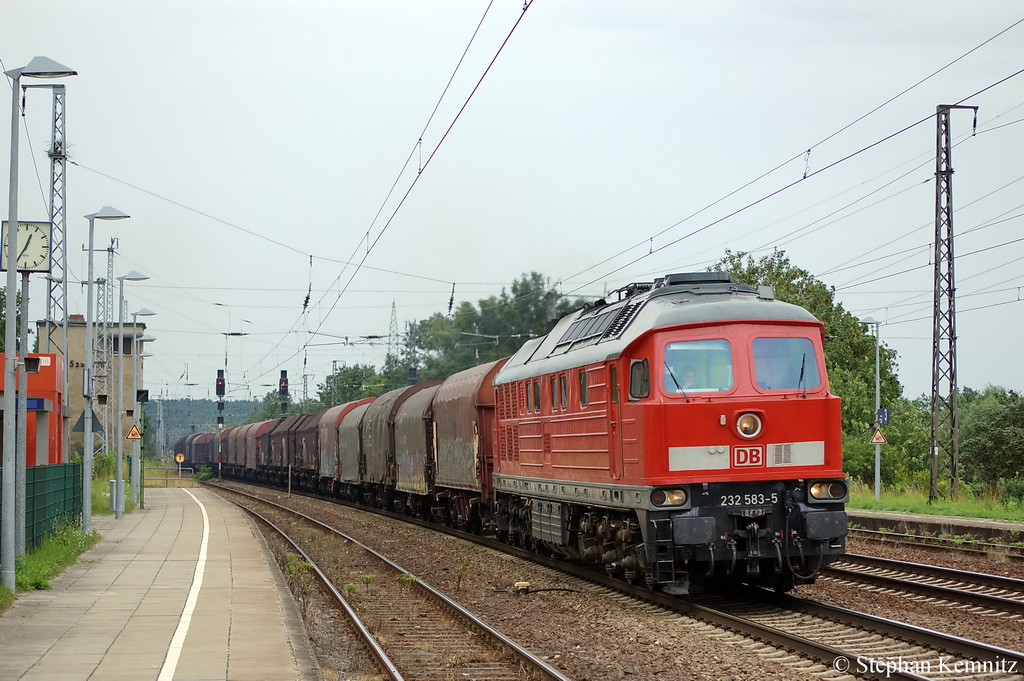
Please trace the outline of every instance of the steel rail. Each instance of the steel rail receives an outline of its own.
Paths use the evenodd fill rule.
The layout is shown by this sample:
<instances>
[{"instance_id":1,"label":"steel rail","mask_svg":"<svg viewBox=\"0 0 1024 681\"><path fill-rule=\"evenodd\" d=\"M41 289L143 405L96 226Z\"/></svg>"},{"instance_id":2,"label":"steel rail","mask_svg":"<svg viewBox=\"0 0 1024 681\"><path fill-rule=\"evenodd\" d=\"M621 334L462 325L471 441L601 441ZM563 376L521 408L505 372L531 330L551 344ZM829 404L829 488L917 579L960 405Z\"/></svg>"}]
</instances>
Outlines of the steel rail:
<instances>
[{"instance_id":1,"label":"steel rail","mask_svg":"<svg viewBox=\"0 0 1024 681\"><path fill-rule=\"evenodd\" d=\"M771 604L823 618L832 621L852 625L867 630L884 633L900 640L911 640L939 651L956 654L968 659L1002 658L1016 663L1018 669L1024 670L1024 653L980 642L890 619L876 616L787 594L776 594L761 590L750 590L758 592L754 597Z\"/></svg>"},{"instance_id":2,"label":"steel rail","mask_svg":"<svg viewBox=\"0 0 1024 681\"><path fill-rule=\"evenodd\" d=\"M464 533L444 526L376 508L372 508L340 500L293 492L300 495L391 518L455 537L504 553L508 554L604 587L642 601L740 635L798 654L804 658L830 665L839 658L858 659L857 654L705 606L632 584L582 565L570 563L558 558L543 555L486 537ZM885 671L857 674L862 678L882 680L893 679L900 681L927 681L924 677L899 668ZM224 488L230 492L253 496L230 488Z\"/></svg>"},{"instance_id":3,"label":"steel rail","mask_svg":"<svg viewBox=\"0 0 1024 681\"><path fill-rule=\"evenodd\" d=\"M543 677L558 681L572 681L541 658L481 620L458 603L425 582L417 578L413 584L424 591L453 612L479 633L502 646L508 648L522 661ZM397 572L412 575L408 571L379 552L343 532L301 512L245 492L213 483L205 482L210 486L234 494L238 494L274 507L301 518L358 546ZM360 510L369 510L364 507L354 506ZM431 529L437 526L427 524ZM454 536L464 536L456 532Z\"/></svg>"},{"instance_id":4,"label":"steel rail","mask_svg":"<svg viewBox=\"0 0 1024 681\"><path fill-rule=\"evenodd\" d=\"M1024 614L1024 580L940 567L851 554L847 554L836 563L822 569L822 575L891 589L916 591L932 597L994 609L1012 613ZM971 589L972 586L1014 593L1015 597ZM862 570L857 567L890 571L899 574L881 574ZM922 581L918 578L943 580L954 584L938 584ZM844 563L853 566L847 568Z\"/></svg>"},{"instance_id":5,"label":"steel rail","mask_svg":"<svg viewBox=\"0 0 1024 681\"><path fill-rule=\"evenodd\" d=\"M358 615L351 607L343 596L334 586L327 576L304 550L283 530L261 514L231 499L226 499L267 525L280 535L311 567L323 585L332 595L338 604L346 613L351 623L370 651L382 672L392 681L406 681L388 655L365 626Z\"/></svg>"},{"instance_id":6,"label":"steel rail","mask_svg":"<svg viewBox=\"0 0 1024 681\"><path fill-rule=\"evenodd\" d=\"M867 658L865 654L843 649L732 614L708 605L697 603L628 583L622 580L558 558L545 556L489 538L465 533L433 523L399 514L335 499L326 499L312 495L302 495L414 524L519 557L619 592L634 598L742 635L828 665L841 658L854 661ZM753 587L731 591L733 597L738 593L750 602L761 602L794 612L800 612L853 628L872 632L901 641L911 642L940 653L945 652L971 660L1001 658L1016 664L1018 669L1024 670L1024 653L1010 650L904 623L789 595L782 595ZM904 669L881 667L877 669L859 670L854 674L860 678L923 681L929 678ZM876 662L884 666L886 653L881 653Z\"/></svg>"}]
</instances>

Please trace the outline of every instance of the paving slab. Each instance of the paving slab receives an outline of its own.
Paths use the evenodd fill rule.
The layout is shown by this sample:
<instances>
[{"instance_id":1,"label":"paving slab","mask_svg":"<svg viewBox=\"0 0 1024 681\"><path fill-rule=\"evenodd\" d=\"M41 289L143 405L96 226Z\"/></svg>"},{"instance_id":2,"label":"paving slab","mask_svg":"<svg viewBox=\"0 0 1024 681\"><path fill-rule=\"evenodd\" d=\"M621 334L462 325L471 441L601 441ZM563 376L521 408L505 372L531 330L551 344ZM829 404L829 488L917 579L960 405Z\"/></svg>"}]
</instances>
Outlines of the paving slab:
<instances>
[{"instance_id":1,"label":"paving slab","mask_svg":"<svg viewBox=\"0 0 1024 681\"><path fill-rule=\"evenodd\" d=\"M321 681L321 677L294 601L266 544L240 509L205 489L148 489L145 509L138 508L118 521L111 516L93 516L93 526L104 538L73 566L51 582L51 591L21 593L13 606L0 617L0 680L115 681L191 681Z\"/></svg>"}]
</instances>

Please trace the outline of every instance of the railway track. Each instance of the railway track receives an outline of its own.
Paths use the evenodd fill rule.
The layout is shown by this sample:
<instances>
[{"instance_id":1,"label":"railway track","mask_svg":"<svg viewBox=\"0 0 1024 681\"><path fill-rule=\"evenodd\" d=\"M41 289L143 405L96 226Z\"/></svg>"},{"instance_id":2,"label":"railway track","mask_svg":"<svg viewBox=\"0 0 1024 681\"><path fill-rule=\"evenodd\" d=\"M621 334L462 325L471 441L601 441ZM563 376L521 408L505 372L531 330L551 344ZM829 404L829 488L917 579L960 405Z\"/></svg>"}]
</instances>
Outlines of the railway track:
<instances>
[{"instance_id":1,"label":"railway track","mask_svg":"<svg viewBox=\"0 0 1024 681\"><path fill-rule=\"evenodd\" d=\"M713 593L689 600L654 592L558 559L545 557L482 537L472 537L427 523L418 523L427 528L449 534L538 563L619 594L616 598L633 600L649 611L705 636L730 634L764 644L758 653L790 667L825 678L904 679L918 681L929 679L1024 680L1024 653L976 642L891 620L791 596L779 595L760 589ZM417 523L406 517L353 505L354 508Z\"/></svg>"},{"instance_id":2,"label":"railway track","mask_svg":"<svg viewBox=\"0 0 1024 681\"><path fill-rule=\"evenodd\" d=\"M455 601L434 589L379 553L337 530L295 510L238 490L212 485L220 492L282 538L303 561L290 560L286 568L291 572L311 570L344 612L383 674L394 681L441 681L454 678L493 681L520 681L524 679L570 681L549 664L477 618ZM330 553L330 564L318 565L326 553Z\"/></svg>"},{"instance_id":3,"label":"railway track","mask_svg":"<svg viewBox=\"0 0 1024 681\"><path fill-rule=\"evenodd\" d=\"M1021 547L1005 544L975 541L966 541L956 538L915 535L884 531L855 528L849 528L849 535L863 540L881 543L895 543L927 549L949 551L954 551L970 555L990 556L995 553L1010 560L1024 560L1024 551Z\"/></svg>"},{"instance_id":4,"label":"railway track","mask_svg":"<svg viewBox=\"0 0 1024 681\"><path fill-rule=\"evenodd\" d=\"M942 605L969 608L974 614L1007 616L1018 619L1024 616L1024 580L981 573L854 554L848 554L821 572L825 578L872 585L876 588L919 593L925 599L935 601Z\"/></svg>"}]
</instances>

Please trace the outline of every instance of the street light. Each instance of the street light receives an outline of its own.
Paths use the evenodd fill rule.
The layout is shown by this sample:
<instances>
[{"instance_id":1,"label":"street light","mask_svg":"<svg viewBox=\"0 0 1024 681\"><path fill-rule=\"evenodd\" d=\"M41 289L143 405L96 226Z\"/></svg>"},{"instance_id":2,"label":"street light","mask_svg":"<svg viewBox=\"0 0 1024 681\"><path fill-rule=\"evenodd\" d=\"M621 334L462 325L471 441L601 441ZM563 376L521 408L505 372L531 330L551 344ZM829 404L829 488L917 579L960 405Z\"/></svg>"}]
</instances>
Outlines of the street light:
<instances>
[{"instance_id":1,"label":"street light","mask_svg":"<svg viewBox=\"0 0 1024 681\"><path fill-rule=\"evenodd\" d=\"M92 403L93 391L94 355L93 322L93 298L94 276L93 260L94 220L116 220L129 218L129 215L109 206L104 206L97 212L83 216L89 221L88 238L87 297L86 320L86 365L83 380L84 408L83 479L83 516L82 523L83 531L87 534L91 532L91 517L92 469L94 453L93 430L93 407Z\"/></svg>"},{"instance_id":2,"label":"street light","mask_svg":"<svg viewBox=\"0 0 1024 681\"><path fill-rule=\"evenodd\" d=\"M868 316L867 318L859 320L859 323L869 326L874 325L875 345L875 428L880 427L878 422L880 407L880 322ZM876 500L880 500L880 444L876 443L875 448L874 475L874 491Z\"/></svg>"},{"instance_id":3,"label":"street light","mask_svg":"<svg viewBox=\"0 0 1024 681\"><path fill-rule=\"evenodd\" d=\"M117 463L115 467L115 490L116 494L115 513L115 519L119 519L123 516L124 504L124 491L122 470L123 422L124 411L123 402L123 357L125 345L124 340L124 281L147 281L149 277L133 270L127 274L117 278L119 282L119 333L118 350L117 425Z\"/></svg>"},{"instance_id":4,"label":"street light","mask_svg":"<svg viewBox=\"0 0 1024 681\"><path fill-rule=\"evenodd\" d=\"M8 509L0 526L0 583L14 592L16 584L15 570L16 532L24 533L24 527L17 529L16 513L12 512L16 505L16 460L17 456L16 419L16 375L18 360L16 353L17 319L16 303L17 275L18 178L19 144L19 94L21 77L44 78L56 78L77 75L77 72L45 57L36 57L24 67L4 72L12 81L11 135L10 154L8 230L8 252L16 256L8 262L6 285L5 325L4 408L3 427L4 443L3 448L2 501L3 508Z\"/></svg>"},{"instance_id":5,"label":"street light","mask_svg":"<svg viewBox=\"0 0 1024 681\"><path fill-rule=\"evenodd\" d=\"M138 379L138 365L137 358L142 352L144 342L155 341L156 337L144 336L136 338L137 316L154 316L156 313L146 308L141 308L132 314L133 320L132 338L133 342L133 416L141 424L141 411L138 399L139 384ZM131 490L131 499L134 503L139 500L141 470L140 453L140 440L133 440L132 445ZM140 433L143 429L139 427Z\"/></svg>"}]
</instances>

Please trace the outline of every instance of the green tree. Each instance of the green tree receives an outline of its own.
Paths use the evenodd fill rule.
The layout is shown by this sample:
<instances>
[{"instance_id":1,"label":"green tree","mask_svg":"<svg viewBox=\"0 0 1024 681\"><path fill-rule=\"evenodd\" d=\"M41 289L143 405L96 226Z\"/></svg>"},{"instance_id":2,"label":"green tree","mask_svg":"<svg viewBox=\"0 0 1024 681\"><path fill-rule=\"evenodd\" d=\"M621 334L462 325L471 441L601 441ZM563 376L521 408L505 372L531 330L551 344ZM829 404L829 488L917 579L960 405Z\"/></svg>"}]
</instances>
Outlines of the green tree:
<instances>
[{"instance_id":1,"label":"green tree","mask_svg":"<svg viewBox=\"0 0 1024 681\"><path fill-rule=\"evenodd\" d=\"M473 366L506 357L517 351L527 340L544 334L547 321L565 314L581 302L563 298L544 276L536 272L531 272L514 281L508 290L503 289L500 295L479 300L477 307L468 302L461 302L450 317L438 313L415 324L408 335L408 340L416 349L413 365L422 368L418 376L424 379L442 379L452 374Z\"/></svg>"},{"instance_id":2,"label":"green tree","mask_svg":"<svg viewBox=\"0 0 1024 681\"><path fill-rule=\"evenodd\" d=\"M326 409L332 406L358 400L367 397L375 397L383 393L385 385L384 379L372 365L358 363L352 366L345 366L338 368L336 372L328 376L323 383L318 385L317 401L320 409Z\"/></svg>"},{"instance_id":3,"label":"green tree","mask_svg":"<svg viewBox=\"0 0 1024 681\"><path fill-rule=\"evenodd\" d=\"M293 402L290 396L282 399L279 395L277 388L268 392L263 398L258 408L254 410L252 415L245 423L251 423L275 419L284 416L289 416L303 413L298 403ZM282 401L286 405L283 414L281 407Z\"/></svg>"},{"instance_id":4,"label":"green tree","mask_svg":"<svg viewBox=\"0 0 1024 681\"><path fill-rule=\"evenodd\" d=\"M929 482L929 461L930 423L929 402L928 397L922 396L914 400L899 397L890 408L890 423L882 428L887 444L881 446L881 477L884 485L902 489L926 489ZM873 479L875 446L870 443L870 429L856 434L844 434L844 470L853 477L869 483Z\"/></svg>"},{"instance_id":5,"label":"green tree","mask_svg":"<svg viewBox=\"0 0 1024 681\"><path fill-rule=\"evenodd\" d=\"M1011 390L996 386L988 386L982 393L963 391L958 402L960 406L960 429L959 444L965 479L977 481L993 487L1000 480L1020 479L1024 473L1024 397Z\"/></svg>"}]
</instances>

